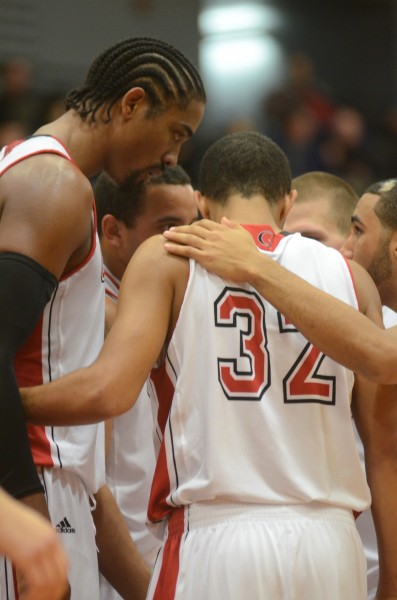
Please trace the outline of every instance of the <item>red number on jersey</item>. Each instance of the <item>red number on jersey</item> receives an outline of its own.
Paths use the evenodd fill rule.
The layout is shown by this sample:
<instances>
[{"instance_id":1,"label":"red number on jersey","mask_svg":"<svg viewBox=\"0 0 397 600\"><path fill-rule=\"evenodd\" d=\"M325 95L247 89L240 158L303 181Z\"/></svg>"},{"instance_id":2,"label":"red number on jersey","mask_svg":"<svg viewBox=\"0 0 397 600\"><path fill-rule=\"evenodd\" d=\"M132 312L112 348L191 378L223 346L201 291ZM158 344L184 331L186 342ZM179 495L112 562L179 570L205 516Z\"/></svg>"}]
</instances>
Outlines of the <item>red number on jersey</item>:
<instances>
[{"instance_id":1,"label":"red number on jersey","mask_svg":"<svg viewBox=\"0 0 397 600\"><path fill-rule=\"evenodd\" d=\"M264 304L257 293L236 288L225 288L215 303L215 326L236 328L240 336L240 350L238 358L228 357L218 357L218 379L228 400L245 400L260 401L271 383L270 359L267 344ZM334 376L322 375L319 371L325 355L308 342L283 380L283 394L285 403L310 403L335 404L336 381ZM281 334L299 333L293 325L286 322L283 316L278 313L279 330Z\"/></svg>"},{"instance_id":2,"label":"red number on jersey","mask_svg":"<svg viewBox=\"0 0 397 600\"><path fill-rule=\"evenodd\" d=\"M285 403L303 403L312 402L326 404L335 404L335 377L318 374L320 367L325 357L320 351L309 343L307 343L304 349L284 379L283 383L284 399Z\"/></svg>"},{"instance_id":3,"label":"red number on jersey","mask_svg":"<svg viewBox=\"0 0 397 600\"><path fill-rule=\"evenodd\" d=\"M239 359L226 357L218 358L218 375L219 381L227 398L231 400L260 400L270 384L269 353L268 355L265 321L265 310L261 298L254 292L245 291L237 288L226 288L215 302L215 325L219 327L229 327L238 328L240 333L240 364L245 361L246 367L239 366ZM246 323L244 329L237 321Z\"/></svg>"}]
</instances>

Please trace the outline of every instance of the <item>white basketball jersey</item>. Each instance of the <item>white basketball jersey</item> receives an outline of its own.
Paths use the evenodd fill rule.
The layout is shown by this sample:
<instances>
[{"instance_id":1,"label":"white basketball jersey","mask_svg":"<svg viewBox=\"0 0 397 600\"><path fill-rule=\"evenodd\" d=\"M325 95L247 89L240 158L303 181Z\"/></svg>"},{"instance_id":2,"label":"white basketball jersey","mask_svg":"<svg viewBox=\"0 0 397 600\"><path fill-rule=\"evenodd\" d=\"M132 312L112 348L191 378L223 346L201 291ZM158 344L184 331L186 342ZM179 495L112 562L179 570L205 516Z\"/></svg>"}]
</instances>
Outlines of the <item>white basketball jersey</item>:
<instances>
[{"instance_id":1,"label":"white basketball jersey","mask_svg":"<svg viewBox=\"0 0 397 600\"><path fill-rule=\"evenodd\" d=\"M111 440L106 459L106 481L116 500L127 524L129 530L139 551L149 565L153 566L159 547L159 542L148 529L146 524L148 503L151 483L155 466L155 454L152 440L153 432L153 417L149 398L145 385L134 406L127 412L113 419ZM117 303L120 282L105 266L104 270L106 295L111 300Z\"/></svg>"},{"instance_id":2,"label":"white basketball jersey","mask_svg":"<svg viewBox=\"0 0 397 600\"><path fill-rule=\"evenodd\" d=\"M84 262L60 280L35 330L16 356L15 367L19 386L24 387L50 382L78 368L87 366L94 361L103 343L104 327L104 293L102 260L98 237L94 235L91 251ZM79 475L83 480L88 491L94 493L104 482L104 437L103 424L87 426L63 427L28 426L33 458L37 465L67 469ZM19 162L33 155L45 153L57 154L72 162L70 155L59 141L49 136L34 136L5 148L0 155L0 174ZM96 231L95 209L93 215L93 230Z\"/></svg>"},{"instance_id":3,"label":"white basketball jersey","mask_svg":"<svg viewBox=\"0 0 397 600\"><path fill-rule=\"evenodd\" d=\"M351 420L350 395L354 379L353 374L318 351L250 285L239 286L211 274L191 259L189 280L177 323L167 353L165 365L151 373L151 394L158 409L157 427L158 456L149 507L149 517L152 522L161 521L174 507L203 501L218 500L269 504L303 504L313 501L360 511L370 504L370 493L359 461ZM339 252L296 234L287 236L276 234L267 226L248 226L260 250L269 254L279 263L316 286L357 308L357 301L349 268ZM324 319L332 319L332 315L324 314Z\"/></svg>"}]
</instances>

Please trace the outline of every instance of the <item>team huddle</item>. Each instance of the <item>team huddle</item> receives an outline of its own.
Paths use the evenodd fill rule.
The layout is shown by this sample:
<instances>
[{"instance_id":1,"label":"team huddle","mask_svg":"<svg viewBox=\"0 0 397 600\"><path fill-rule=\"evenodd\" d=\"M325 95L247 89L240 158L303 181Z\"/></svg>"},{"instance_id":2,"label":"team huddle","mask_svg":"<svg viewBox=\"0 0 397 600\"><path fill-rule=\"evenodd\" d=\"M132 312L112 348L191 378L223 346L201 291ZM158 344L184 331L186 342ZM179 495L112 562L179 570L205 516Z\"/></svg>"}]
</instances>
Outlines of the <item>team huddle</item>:
<instances>
[{"instance_id":1,"label":"team huddle","mask_svg":"<svg viewBox=\"0 0 397 600\"><path fill-rule=\"evenodd\" d=\"M397 596L397 497L394 386L397 382L397 346L393 327L397 298L393 285L397 222L397 179L375 183L359 198L346 182L324 173L311 173L293 180L287 157L274 140L254 130L225 135L210 146L202 157L198 189L193 189L189 175L177 163L180 147L199 128L206 102L205 88L195 67L174 47L150 38L130 38L111 47L93 61L83 85L66 96L66 113L29 136L1 149L0 157L1 437L0 509L13 525L0 532L0 552L6 555L0 570L0 599L81 600L241 600L245 595L255 600L387 600Z\"/></svg>"}]
</instances>

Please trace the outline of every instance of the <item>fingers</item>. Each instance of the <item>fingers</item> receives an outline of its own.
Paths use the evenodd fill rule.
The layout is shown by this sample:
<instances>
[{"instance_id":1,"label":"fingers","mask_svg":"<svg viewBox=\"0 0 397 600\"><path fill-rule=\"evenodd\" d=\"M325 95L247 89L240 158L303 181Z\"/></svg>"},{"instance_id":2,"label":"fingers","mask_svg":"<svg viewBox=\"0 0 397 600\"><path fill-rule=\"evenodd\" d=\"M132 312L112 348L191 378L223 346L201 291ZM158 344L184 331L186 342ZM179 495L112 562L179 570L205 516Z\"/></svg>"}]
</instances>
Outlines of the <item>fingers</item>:
<instances>
[{"instance_id":1,"label":"fingers","mask_svg":"<svg viewBox=\"0 0 397 600\"><path fill-rule=\"evenodd\" d=\"M186 232L186 233L175 230L168 230L163 233L164 237L165 237L167 242L174 242L178 244L188 245L194 247L198 249L202 249L205 238L199 235L194 232Z\"/></svg>"},{"instance_id":2,"label":"fingers","mask_svg":"<svg viewBox=\"0 0 397 600\"><path fill-rule=\"evenodd\" d=\"M236 222L232 221L226 217L222 217L221 222L221 224L226 226L232 229L244 229Z\"/></svg>"},{"instance_id":3,"label":"fingers","mask_svg":"<svg viewBox=\"0 0 397 600\"><path fill-rule=\"evenodd\" d=\"M179 239L177 238L174 243L166 241L164 245L165 250L170 253L181 257L188 258L193 258L197 260L200 254L201 254L201 250L190 245L186 242L179 242Z\"/></svg>"},{"instance_id":4,"label":"fingers","mask_svg":"<svg viewBox=\"0 0 397 600\"><path fill-rule=\"evenodd\" d=\"M171 238L171 234L177 233L179 234L186 233L190 233L199 237L205 239L209 232L217 231L221 231L225 229L225 226L207 219L203 219L190 225L186 225L175 227L165 231L163 235L167 238Z\"/></svg>"}]
</instances>

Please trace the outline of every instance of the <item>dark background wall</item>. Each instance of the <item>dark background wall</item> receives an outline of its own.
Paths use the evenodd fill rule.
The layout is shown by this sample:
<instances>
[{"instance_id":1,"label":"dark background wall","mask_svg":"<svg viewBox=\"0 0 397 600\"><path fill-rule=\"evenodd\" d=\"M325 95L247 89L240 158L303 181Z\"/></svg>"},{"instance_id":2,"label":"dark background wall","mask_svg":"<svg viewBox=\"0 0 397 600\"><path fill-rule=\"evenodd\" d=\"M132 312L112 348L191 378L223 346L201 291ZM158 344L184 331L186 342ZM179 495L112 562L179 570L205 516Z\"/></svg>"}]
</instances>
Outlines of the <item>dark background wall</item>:
<instances>
[{"instance_id":1,"label":"dark background wall","mask_svg":"<svg viewBox=\"0 0 397 600\"><path fill-rule=\"evenodd\" d=\"M386 141L382 132L364 140L366 157L375 164L364 175L360 187L365 186L367 181L397 175L397 105L397 0L332 0L326 3L315 0L257 0L263 7L273 7L281 17L272 31L262 32L275 41L287 64L289 55L299 52L306 54L314 64L316 82L338 105L347 104L360 110L371 128L385 128L385 117L395 108L393 125L387 124ZM203 8L244 5L245 1L231 0L71 0L62 3L55 0L0 0L0 64L13 56L29 57L34 67L33 86L38 93L63 95L68 90L81 83L88 66L99 52L113 43L130 36L145 36L158 37L175 45L200 68L200 34L198 28L198 15ZM225 130L226 113L223 105L211 102L199 132L184 150L184 157L195 178L201 154L211 141ZM237 104L235 113L244 120L256 117L271 90L264 84L264 98L258 99L259 109L255 111L236 94L220 91L229 108ZM313 165L326 170L328 165L304 161L306 149L294 148L296 164L291 150L290 159L297 175L303 169L310 170ZM287 80L287 71L277 66L281 79ZM348 172L335 170L336 174L355 180ZM260 129L265 131L266 117L263 122L255 121ZM253 96L247 88L245 99ZM287 152L290 140L286 140L285 147Z\"/></svg>"},{"instance_id":2,"label":"dark background wall","mask_svg":"<svg viewBox=\"0 0 397 600\"><path fill-rule=\"evenodd\" d=\"M311 56L314 61L319 79L328 84L341 101L358 106L370 116L375 116L397 103L397 3L393 0L334 0L326 3L309 0L275 0L271 3L283 12L284 18L284 26L276 35L287 52L302 51Z\"/></svg>"},{"instance_id":3,"label":"dark background wall","mask_svg":"<svg viewBox=\"0 0 397 600\"><path fill-rule=\"evenodd\" d=\"M60 89L72 87L80 82L93 58L102 50L114 43L127 37L142 36L158 37L175 45L197 64L198 33L197 28L198 0L68 0L64 2L57 0L0 0L0 61L15 54L21 54L32 59L35 66L35 83L41 89Z\"/></svg>"},{"instance_id":4,"label":"dark background wall","mask_svg":"<svg viewBox=\"0 0 397 600\"><path fill-rule=\"evenodd\" d=\"M86 0L70 0L63 2L52 0L0 0L0 61L15 54L27 55L34 60L36 85L43 89L58 89L69 88L79 82L92 58L103 48L122 38L137 35L148 35L162 38L173 43L197 63L199 36L197 26L197 17L200 7L222 4L220 0ZM356 104L372 115L397 102L397 4L395 0L333 0L327 3L314 0L274 0L267 2L282 13L284 22L274 33L286 52L305 51L314 59L318 76L345 101Z\"/></svg>"}]
</instances>

